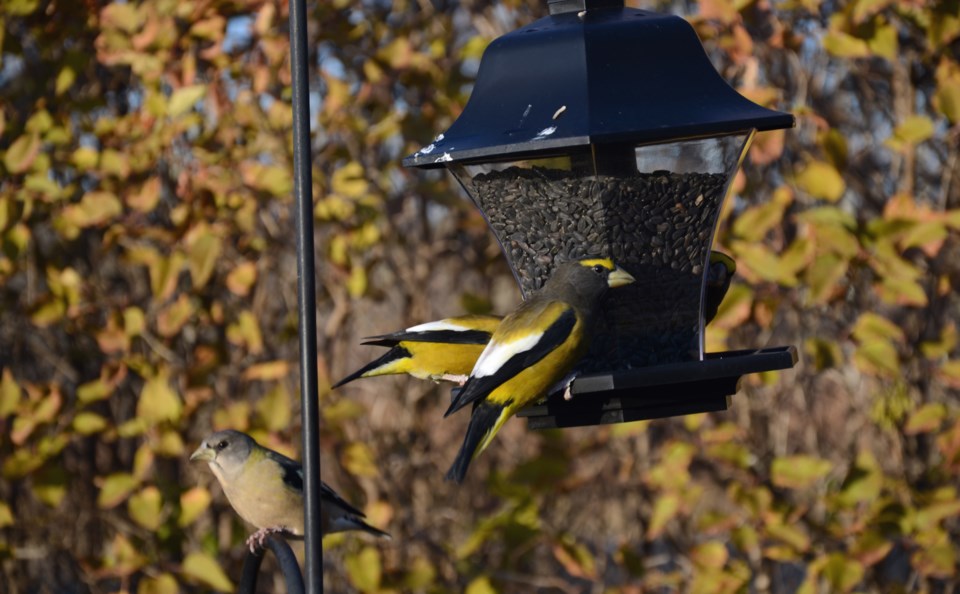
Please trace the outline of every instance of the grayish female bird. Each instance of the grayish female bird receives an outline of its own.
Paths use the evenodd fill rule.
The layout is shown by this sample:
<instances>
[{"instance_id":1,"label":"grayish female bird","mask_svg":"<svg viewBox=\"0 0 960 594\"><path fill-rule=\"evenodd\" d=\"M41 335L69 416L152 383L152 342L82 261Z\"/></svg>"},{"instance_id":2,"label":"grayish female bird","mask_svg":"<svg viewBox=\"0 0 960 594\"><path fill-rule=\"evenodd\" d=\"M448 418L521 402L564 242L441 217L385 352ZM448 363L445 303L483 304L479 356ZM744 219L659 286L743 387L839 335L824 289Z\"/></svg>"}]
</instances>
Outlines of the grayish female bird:
<instances>
[{"instance_id":1,"label":"grayish female bird","mask_svg":"<svg viewBox=\"0 0 960 594\"><path fill-rule=\"evenodd\" d=\"M216 432L205 438L198 449L190 456L190 461L206 461L218 480L232 507L244 520L257 527L258 531L248 538L247 543L252 552L257 545L262 547L264 539L271 533L280 533L302 539L304 531L303 477L301 465L279 453L261 446L250 436L234 430ZM363 520L364 514L343 499L321 480L321 534L353 530L361 530L377 536L390 538L390 535L369 525Z\"/></svg>"}]
</instances>

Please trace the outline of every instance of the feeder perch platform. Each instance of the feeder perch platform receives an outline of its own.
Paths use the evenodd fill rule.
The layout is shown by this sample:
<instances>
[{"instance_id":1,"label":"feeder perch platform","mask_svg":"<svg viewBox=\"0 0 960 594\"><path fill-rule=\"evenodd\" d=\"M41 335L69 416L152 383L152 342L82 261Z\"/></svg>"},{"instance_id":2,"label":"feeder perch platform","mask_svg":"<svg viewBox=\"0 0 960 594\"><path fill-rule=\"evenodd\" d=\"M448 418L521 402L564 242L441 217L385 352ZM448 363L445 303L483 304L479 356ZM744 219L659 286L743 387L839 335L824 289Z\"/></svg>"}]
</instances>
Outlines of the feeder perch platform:
<instances>
[{"instance_id":1,"label":"feeder perch platform","mask_svg":"<svg viewBox=\"0 0 960 594\"><path fill-rule=\"evenodd\" d=\"M704 360L666 364L650 367L578 376L572 386L572 399L566 402L560 393L550 395L543 404L530 406L518 412L517 416L526 418L530 429L545 429L609 424L725 410L730 406L730 396L737 393L741 377L746 374L793 368L798 360L795 346L786 346L755 350L730 351L706 354Z\"/></svg>"}]
</instances>

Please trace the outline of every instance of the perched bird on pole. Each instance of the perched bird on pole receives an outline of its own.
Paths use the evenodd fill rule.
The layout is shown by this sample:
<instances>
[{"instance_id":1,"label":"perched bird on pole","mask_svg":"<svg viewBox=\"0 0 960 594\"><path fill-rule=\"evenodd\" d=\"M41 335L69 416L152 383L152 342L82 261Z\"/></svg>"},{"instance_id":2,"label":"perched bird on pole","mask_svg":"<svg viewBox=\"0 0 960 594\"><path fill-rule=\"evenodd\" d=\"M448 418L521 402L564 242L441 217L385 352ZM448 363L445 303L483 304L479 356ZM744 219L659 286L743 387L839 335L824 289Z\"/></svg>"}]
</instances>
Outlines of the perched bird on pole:
<instances>
[{"instance_id":1,"label":"perched bird on pole","mask_svg":"<svg viewBox=\"0 0 960 594\"><path fill-rule=\"evenodd\" d=\"M259 529L245 541L252 552L257 546L262 547L264 539L271 533L281 533L289 537L303 538L304 526L303 477L301 465L277 452L261 446L250 436L234 430L215 432L207 437L190 457L191 461L206 462L223 489L233 509L246 521ZM381 537L390 538L389 534L369 525L363 520L364 514L343 499L321 480L321 535L351 530L359 530Z\"/></svg>"},{"instance_id":2,"label":"perched bird on pole","mask_svg":"<svg viewBox=\"0 0 960 594\"><path fill-rule=\"evenodd\" d=\"M736 269L736 262L729 256L719 251L711 251L707 273L704 301L704 325L709 324L716 316L720 305L729 288Z\"/></svg>"},{"instance_id":3,"label":"perched bird on pole","mask_svg":"<svg viewBox=\"0 0 960 594\"><path fill-rule=\"evenodd\" d=\"M469 377L445 414L449 415L469 404L476 402L463 444L446 478L461 483L473 458L485 449L505 422L521 408L546 395L549 390L560 382L587 351L595 319L602 299L609 288L621 287L636 280L609 259L585 259L560 264L541 289L503 319L477 361Z\"/></svg>"},{"instance_id":4,"label":"perched bird on pole","mask_svg":"<svg viewBox=\"0 0 960 594\"><path fill-rule=\"evenodd\" d=\"M396 332L364 339L363 344L391 347L385 354L337 382L333 389L359 378L396 374L406 374L421 379L454 381L461 384L465 382L476 361L485 347L502 318L490 315L464 315L422 324Z\"/></svg>"}]
</instances>

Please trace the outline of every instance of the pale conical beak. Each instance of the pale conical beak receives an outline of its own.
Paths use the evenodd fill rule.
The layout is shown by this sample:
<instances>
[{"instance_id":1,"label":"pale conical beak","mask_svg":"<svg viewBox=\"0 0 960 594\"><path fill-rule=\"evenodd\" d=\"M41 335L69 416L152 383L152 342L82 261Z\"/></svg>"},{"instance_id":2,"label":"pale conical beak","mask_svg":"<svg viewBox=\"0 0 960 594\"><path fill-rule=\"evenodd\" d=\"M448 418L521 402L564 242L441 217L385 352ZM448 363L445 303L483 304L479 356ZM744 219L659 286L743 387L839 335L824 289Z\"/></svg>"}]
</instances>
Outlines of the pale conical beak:
<instances>
[{"instance_id":1,"label":"pale conical beak","mask_svg":"<svg viewBox=\"0 0 960 594\"><path fill-rule=\"evenodd\" d=\"M196 461L202 461L209 462L215 458L215 454L213 450L203 445L201 445L197 450L192 453L189 459L191 462Z\"/></svg>"},{"instance_id":2,"label":"pale conical beak","mask_svg":"<svg viewBox=\"0 0 960 594\"><path fill-rule=\"evenodd\" d=\"M637 281L634 277L618 266L608 275L608 286L611 288L615 288L627 285Z\"/></svg>"}]
</instances>

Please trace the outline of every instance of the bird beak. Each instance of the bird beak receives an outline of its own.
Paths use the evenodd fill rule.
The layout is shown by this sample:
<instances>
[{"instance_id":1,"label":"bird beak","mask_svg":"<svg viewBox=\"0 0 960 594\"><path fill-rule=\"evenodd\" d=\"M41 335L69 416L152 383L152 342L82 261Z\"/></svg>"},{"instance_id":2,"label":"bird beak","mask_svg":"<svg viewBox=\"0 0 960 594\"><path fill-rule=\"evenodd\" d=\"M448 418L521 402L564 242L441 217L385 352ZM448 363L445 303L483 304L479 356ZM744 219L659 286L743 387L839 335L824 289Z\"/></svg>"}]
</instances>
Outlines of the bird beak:
<instances>
[{"instance_id":1,"label":"bird beak","mask_svg":"<svg viewBox=\"0 0 960 594\"><path fill-rule=\"evenodd\" d=\"M206 447L205 445L201 445L197 450L192 453L189 459L191 462L196 461L203 461L208 462L212 461L215 457L215 452L211 449Z\"/></svg>"},{"instance_id":2,"label":"bird beak","mask_svg":"<svg viewBox=\"0 0 960 594\"><path fill-rule=\"evenodd\" d=\"M611 288L615 288L627 285L633 283L636 279L627 272L618 266L608 275L608 286Z\"/></svg>"}]
</instances>

